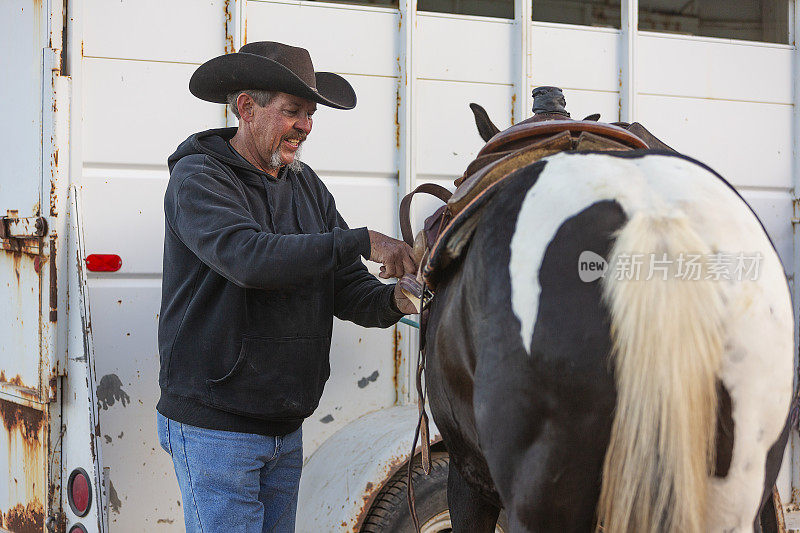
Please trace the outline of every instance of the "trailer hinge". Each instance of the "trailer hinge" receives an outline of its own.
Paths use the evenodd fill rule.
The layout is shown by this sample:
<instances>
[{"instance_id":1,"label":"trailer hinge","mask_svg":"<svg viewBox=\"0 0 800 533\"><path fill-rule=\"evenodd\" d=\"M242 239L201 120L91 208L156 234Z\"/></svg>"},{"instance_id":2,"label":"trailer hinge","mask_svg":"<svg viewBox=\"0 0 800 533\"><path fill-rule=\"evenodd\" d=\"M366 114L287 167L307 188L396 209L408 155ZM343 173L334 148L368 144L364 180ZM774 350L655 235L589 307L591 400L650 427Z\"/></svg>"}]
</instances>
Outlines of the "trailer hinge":
<instances>
[{"instance_id":1,"label":"trailer hinge","mask_svg":"<svg viewBox=\"0 0 800 533\"><path fill-rule=\"evenodd\" d=\"M12 217L2 217L0 220L0 238L5 239L27 239L44 237L47 233L47 222L45 218L41 217L16 218Z\"/></svg>"},{"instance_id":2,"label":"trailer hinge","mask_svg":"<svg viewBox=\"0 0 800 533\"><path fill-rule=\"evenodd\" d=\"M0 217L0 250L19 253L20 252L33 255L39 255L42 238L46 235L48 230L46 219L39 217L20 218L11 216Z\"/></svg>"}]
</instances>

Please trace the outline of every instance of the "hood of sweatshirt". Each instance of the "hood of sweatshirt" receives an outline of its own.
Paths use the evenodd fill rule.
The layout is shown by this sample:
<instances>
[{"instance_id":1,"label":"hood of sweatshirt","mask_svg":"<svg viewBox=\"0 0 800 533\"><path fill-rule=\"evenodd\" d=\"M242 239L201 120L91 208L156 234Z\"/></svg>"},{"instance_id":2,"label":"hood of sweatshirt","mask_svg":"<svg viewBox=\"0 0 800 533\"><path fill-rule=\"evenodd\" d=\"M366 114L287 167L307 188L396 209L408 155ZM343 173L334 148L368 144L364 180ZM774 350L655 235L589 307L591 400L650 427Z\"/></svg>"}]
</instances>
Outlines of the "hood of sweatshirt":
<instances>
[{"instance_id":1,"label":"hood of sweatshirt","mask_svg":"<svg viewBox=\"0 0 800 533\"><path fill-rule=\"evenodd\" d=\"M260 184L264 178L272 180L276 178L258 169L235 151L229 143L230 139L236 134L236 127L212 129L193 134L180 144L175 151L168 159L168 165L170 173L181 158L189 155L204 154L241 171L237 172L237 176L247 181ZM279 176L286 171L285 165L280 171Z\"/></svg>"}]
</instances>

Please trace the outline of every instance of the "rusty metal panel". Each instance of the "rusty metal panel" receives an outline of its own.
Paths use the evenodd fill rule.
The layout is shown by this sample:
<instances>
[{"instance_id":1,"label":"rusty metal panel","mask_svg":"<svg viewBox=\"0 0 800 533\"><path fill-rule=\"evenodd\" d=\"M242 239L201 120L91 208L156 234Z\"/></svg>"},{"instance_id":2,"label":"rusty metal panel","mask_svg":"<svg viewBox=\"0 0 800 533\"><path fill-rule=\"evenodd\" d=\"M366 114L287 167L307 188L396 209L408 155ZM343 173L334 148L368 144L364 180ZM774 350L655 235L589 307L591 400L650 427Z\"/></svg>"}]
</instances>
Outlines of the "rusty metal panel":
<instances>
[{"instance_id":1,"label":"rusty metal panel","mask_svg":"<svg viewBox=\"0 0 800 533\"><path fill-rule=\"evenodd\" d=\"M31 399L38 397L39 385L39 330L41 277L40 273L42 258L39 254L26 253L21 251L0 250L0 301L4 302L0 309L0 367L0 390L16 397Z\"/></svg>"},{"instance_id":2,"label":"rusty metal panel","mask_svg":"<svg viewBox=\"0 0 800 533\"><path fill-rule=\"evenodd\" d=\"M19 398L37 397L41 389L40 346L40 296L42 289L42 269L48 259L43 238L45 221L41 220L42 132L44 115L52 114L51 109L43 110L42 95L50 81L50 73L47 69L49 28L48 23L49 15L40 1L16 0L0 3L0 71L16 73L4 82L3 93L14 97L0 98L0 114L16 126L0 132L0 217L5 218L0 243L0 318L0 392Z\"/></svg>"},{"instance_id":3,"label":"rusty metal panel","mask_svg":"<svg viewBox=\"0 0 800 533\"><path fill-rule=\"evenodd\" d=\"M0 314L0 468L6 480L0 482L0 526L15 532L43 531L48 518L57 515L60 504L53 494L61 476L59 462L52 452L51 427L60 425L59 408L52 417L48 401L57 399L57 385L55 357L58 299L58 229L64 225L57 215L64 198L58 200L58 192L67 176L59 170L69 160L65 153L59 168L58 146L66 142L69 107L62 97L68 98L68 81L58 79L61 68L59 51L52 46L61 46L62 2L14 1L0 3L0 70L16 73L3 86L5 97L0 100L0 113L16 126L0 133L0 300L3 304ZM42 190L50 191L43 201Z\"/></svg>"},{"instance_id":4,"label":"rusty metal panel","mask_svg":"<svg viewBox=\"0 0 800 533\"><path fill-rule=\"evenodd\" d=\"M44 251L42 257L47 260L41 260L40 323L40 366L41 376L40 381L42 401L55 401L58 395L57 386L59 376L63 375L66 367L66 341L67 327L66 320L59 320L67 315L68 262L68 229L69 221L67 205L71 148L69 136L72 92L71 78L60 75L60 71L52 63L50 71L52 91L45 100L44 107L49 110L43 131L45 153L50 155L43 160L42 176L43 188L48 193L43 203L45 207L42 218L45 222L46 234L42 241ZM50 56L55 60L58 54Z\"/></svg>"},{"instance_id":5,"label":"rusty metal panel","mask_svg":"<svg viewBox=\"0 0 800 533\"><path fill-rule=\"evenodd\" d=\"M2 424L0 431L0 449L8 453L0 453L0 472L9 473L4 482L0 482L0 501L4 507L0 511L3 527L14 532L42 532L44 527L47 499L47 450L48 424L45 406L33 404L23 405L16 398L10 399L0 393L0 420Z\"/></svg>"}]
</instances>

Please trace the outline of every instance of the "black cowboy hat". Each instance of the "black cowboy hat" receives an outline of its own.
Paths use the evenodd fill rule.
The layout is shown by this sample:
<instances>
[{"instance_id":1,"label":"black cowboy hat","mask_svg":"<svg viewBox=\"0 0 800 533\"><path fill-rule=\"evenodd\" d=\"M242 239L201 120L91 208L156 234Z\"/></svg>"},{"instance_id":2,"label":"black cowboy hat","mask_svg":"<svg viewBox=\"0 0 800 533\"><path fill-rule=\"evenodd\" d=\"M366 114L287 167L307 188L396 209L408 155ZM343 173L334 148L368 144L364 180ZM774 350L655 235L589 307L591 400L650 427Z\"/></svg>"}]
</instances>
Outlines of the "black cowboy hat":
<instances>
[{"instance_id":1,"label":"black cowboy hat","mask_svg":"<svg viewBox=\"0 0 800 533\"><path fill-rule=\"evenodd\" d=\"M189 91L198 98L211 102L226 103L228 94L242 90L259 90L278 91L302 97L330 107L341 109L352 109L356 104L356 95L351 85L342 76L329 72L315 72L309 53L306 49L269 41L247 43L237 52L216 57L202 64L193 74L189 83Z\"/></svg>"}]
</instances>

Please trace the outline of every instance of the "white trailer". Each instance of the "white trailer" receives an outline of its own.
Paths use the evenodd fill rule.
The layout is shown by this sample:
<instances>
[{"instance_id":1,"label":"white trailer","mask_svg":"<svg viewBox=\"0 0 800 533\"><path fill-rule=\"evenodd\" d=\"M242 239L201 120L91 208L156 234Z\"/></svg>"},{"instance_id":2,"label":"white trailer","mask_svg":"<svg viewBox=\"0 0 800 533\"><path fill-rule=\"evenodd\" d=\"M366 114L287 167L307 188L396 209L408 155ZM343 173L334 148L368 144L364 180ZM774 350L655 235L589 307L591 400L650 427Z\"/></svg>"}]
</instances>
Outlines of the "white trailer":
<instances>
[{"instance_id":1,"label":"white trailer","mask_svg":"<svg viewBox=\"0 0 800 533\"><path fill-rule=\"evenodd\" d=\"M638 120L672 146L709 164L732 182L759 214L776 246L792 283L800 252L794 233L800 172L799 143L800 55L793 39L800 19L795 0L733 0L724 4L728 19L715 20L707 13L676 15L654 11L645 0L534 0L354 0L347 3L283 0L3 0L0 7L0 115L5 119L0 144L0 471L9 473L0 486L0 528L12 531L182 531L180 496L169 456L159 449L154 420L158 365L156 333L160 299L167 155L192 132L235 123L223 107L196 100L186 90L191 73L201 62L252 41L275 40L307 47L318 68L338 72L354 84L360 103L349 113L320 107L304 158L327 183L348 223L396 235L398 199L423 181L451 186L481 146L467 103L482 103L501 129L530 114L532 86L562 86L574 118L600 112L604 121ZM413 386L416 330L404 324L389 330L370 330L336 321L332 346L331 375L318 410L304 425L306 462L301 483L297 531L368 531L364 523L375 499L402 488L402 467L408 462L416 415ZM449 528L444 497L445 449L435 443L439 472L418 492L428 532ZM800 501L800 460L795 429L778 484L790 526ZM686 35L711 29L740 39ZM435 204L418 203L416 224ZM389 519L403 520L401 501ZM682 32L636 31L645 27Z\"/></svg>"}]
</instances>

